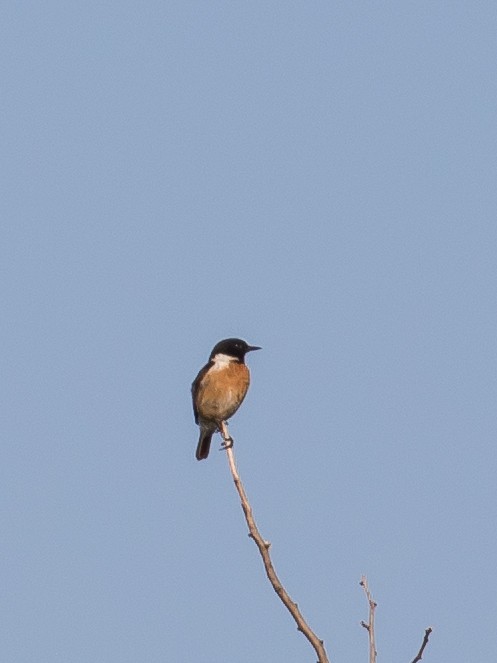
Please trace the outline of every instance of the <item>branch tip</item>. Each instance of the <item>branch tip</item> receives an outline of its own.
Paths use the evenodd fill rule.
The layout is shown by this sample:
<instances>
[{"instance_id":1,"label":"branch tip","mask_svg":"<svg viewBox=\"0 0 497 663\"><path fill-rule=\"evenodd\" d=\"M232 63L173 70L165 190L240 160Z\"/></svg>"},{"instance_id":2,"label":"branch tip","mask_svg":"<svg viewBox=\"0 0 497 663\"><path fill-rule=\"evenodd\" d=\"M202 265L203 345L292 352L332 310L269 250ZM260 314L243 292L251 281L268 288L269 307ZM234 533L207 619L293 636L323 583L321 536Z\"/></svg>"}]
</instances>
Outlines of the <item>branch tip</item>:
<instances>
[{"instance_id":1,"label":"branch tip","mask_svg":"<svg viewBox=\"0 0 497 663\"><path fill-rule=\"evenodd\" d=\"M363 575L359 584L363 589L368 602L369 610L368 622L361 621L361 625L368 631L369 647L369 663L376 663L376 658L377 654L375 640L374 620L375 616L375 611L377 604L374 600L368 586L367 577Z\"/></svg>"},{"instance_id":2,"label":"branch tip","mask_svg":"<svg viewBox=\"0 0 497 663\"><path fill-rule=\"evenodd\" d=\"M425 631L424 637L420 648L417 654L411 663L418 663L422 658L425 649L428 643L430 634L432 633L433 629L432 627L427 627Z\"/></svg>"}]
</instances>

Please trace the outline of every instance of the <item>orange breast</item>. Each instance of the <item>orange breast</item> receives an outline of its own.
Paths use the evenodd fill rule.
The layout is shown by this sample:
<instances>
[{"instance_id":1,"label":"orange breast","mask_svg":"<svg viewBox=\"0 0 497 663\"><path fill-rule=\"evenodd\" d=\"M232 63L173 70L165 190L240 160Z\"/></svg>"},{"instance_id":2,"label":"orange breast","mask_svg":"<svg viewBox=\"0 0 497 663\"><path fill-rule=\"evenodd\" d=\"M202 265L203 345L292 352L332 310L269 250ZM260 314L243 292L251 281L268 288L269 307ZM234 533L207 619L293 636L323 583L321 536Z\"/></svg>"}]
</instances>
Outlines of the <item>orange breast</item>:
<instances>
[{"instance_id":1,"label":"orange breast","mask_svg":"<svg viewBox=\"0 0 497 663\"><path fill-rule=\"evenodd\" d=\"M204 377L198 393L197 404L200 416L204 419L208 419L219 422L229 419L236 411L242 402L247 392L250 381L250 374L246 365L236 362L232 362L226 366L217 370L212 370Z\"/></svg>"}]
</instances>

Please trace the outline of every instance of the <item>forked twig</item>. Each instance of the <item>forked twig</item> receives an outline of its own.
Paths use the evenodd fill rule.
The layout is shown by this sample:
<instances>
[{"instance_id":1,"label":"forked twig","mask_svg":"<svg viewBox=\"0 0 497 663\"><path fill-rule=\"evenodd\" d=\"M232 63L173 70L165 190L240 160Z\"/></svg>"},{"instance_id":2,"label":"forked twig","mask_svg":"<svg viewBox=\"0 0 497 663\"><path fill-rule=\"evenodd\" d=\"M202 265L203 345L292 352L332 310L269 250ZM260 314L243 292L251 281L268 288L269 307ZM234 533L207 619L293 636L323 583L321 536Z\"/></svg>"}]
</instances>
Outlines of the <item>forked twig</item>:
<instances>
[{"instance_id":1,"label":"forked twig","mask_svg":"<svg viewBox=\"0 0 497 663\"><path fill-rule=\"evenodd\" d=\"M418 663L422 658L424 651L424 650L428 643L430 634L431 634L433 630L431 626L425 629L425 632L423 640L423 641L419 650L417 654L411 663Z\"/></svg>"},{"instance_id":2,"label":"forked twig","mask_svg":"<svg viewBox=\"0 0 497 663\"><path fill-rule=\"evenodd\" d=\"M361 621L361 625L368 631L369 645L369 663L376 663L376 658L377 654L375 640L374 620L377 604L373 599L369 589L366 576L362 576L360 583L364 590L369 606L369 611L368 622Z\"/></svg>"},{"instance_id":3,"label":"forked twig","mask_svg":"<svg viewBox=\"0 0 497 663\"><path fill-rule=\"evenodd\" d=\"M237 470L232 448L228 446L226 450L231 473L240 498L242 507L249 530L249 535L254 541L258 548L261 555L267 576L275 592L288 610L297 624L297 628L307 639L317 654L319 663L329 663L323 642L316 635L307 624L297 605L289 596L278 577L273 566L269 552L270 543L264 540L257 528L249 502ZM224 421L219 428L226 445L229 445L230 438L226 424Z\"/></svg>"}]
</instances>

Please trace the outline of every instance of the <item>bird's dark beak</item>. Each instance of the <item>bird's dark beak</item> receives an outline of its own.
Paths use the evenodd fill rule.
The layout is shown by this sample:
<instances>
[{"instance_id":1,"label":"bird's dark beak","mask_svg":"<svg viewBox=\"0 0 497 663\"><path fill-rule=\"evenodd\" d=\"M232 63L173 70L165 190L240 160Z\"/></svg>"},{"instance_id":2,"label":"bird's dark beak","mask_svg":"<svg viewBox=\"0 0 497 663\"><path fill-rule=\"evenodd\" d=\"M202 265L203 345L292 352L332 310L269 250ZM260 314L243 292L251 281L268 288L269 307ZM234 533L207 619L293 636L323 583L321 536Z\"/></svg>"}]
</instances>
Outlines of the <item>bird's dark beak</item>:
<instances>
[{"instance_id":1,"label":"bird's dark beak","mask_svg":"<svg viewBox=\"0 0 497 663\"><path fill-rule=\"evenodd\" d=\"M253 351L257 350L262 349L261 347L257 346L248 346L247 352Z\"/></svg>"}]
</instances>

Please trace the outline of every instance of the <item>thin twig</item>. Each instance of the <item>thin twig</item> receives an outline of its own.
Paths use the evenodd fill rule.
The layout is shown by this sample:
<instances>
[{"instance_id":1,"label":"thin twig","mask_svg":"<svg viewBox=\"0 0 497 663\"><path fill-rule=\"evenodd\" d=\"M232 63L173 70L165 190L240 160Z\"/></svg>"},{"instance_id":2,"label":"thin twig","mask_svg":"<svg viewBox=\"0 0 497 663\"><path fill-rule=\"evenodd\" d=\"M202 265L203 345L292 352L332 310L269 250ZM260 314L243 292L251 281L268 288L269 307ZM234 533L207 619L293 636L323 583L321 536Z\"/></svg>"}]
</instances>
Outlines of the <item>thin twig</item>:
<instances>
[{"instance_id":1,"label":"thin twig","mask_svg":"<svg viewBox=\"0 0 497 663\"><path fill-rule=\"evenodd\" d=\"M261 555L267 576L274 590L290 613L297 624L297 628L307 639L317 654L319 663L329 663L323 642L316 635L307 624L297 605L289 596L278 577L273 566L269 552L270 543L263 539L256 525L248 499L237 471L232 448L227 448L227 456L232 476L241 501L242 507L249 530L249 535L254 541L258 548ZM231 439L225 421L219 427L225 443L229 444Z\"/></svg>"},{"instance_id":2,"label":"thin twig","mask_svg":"<svg viewBox=\"0 0 497 663\"><path fill-rule=\"evenodd\" d=\"M376 658L377 654L375 642L375 633L374 626L375 608L377 607L377 603L373 599L368 586L367 577L362 576L360 583L364 590L369 606L369 613L368 622L361 621L361 625L368 631L369 645L369 663L376 663Z\"/></svg>"},{"instance_id":3,"label":"thin twig","mask_svg":"<svg viewBox=\"0 0 497 663\"><path fill-rule=\"evenodd\" d=\"M424 650L428 643L430 634L431 634L433 630L432 627L425 628L425 632L422 644L419 650L419 651L411 663L418 663L422 658L424 651Z\"/></svg>"}]
</instances>

